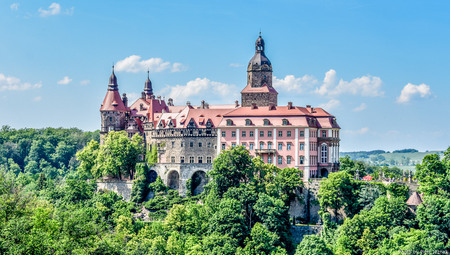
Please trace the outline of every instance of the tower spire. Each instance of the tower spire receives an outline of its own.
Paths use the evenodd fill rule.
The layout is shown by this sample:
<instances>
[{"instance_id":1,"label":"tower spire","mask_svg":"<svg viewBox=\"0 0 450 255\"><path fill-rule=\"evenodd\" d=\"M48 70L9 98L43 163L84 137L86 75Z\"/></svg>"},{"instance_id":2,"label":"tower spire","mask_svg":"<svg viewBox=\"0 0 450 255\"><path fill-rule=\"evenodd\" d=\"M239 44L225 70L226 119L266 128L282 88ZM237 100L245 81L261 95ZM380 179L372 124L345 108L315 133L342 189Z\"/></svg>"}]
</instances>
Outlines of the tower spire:
<instances>
[{"instance_id":1,"label":"tower spire","mask_svg":"<svg viewBox=\"0 0 450 255\"><path fill-rule=\"evenodd\" d=\"M114 64L112 67L112 73L109 79L108 91L109 90L118 90L117 78L116 77L114 71Z\"/></svg>"},{"instance_id":2,"label":"tower spire","mask_svg":"<svg viewBox=\"0 0 450 255\"><path fill-rule=\"evenodd\" d=\"M150 79L149 78L149 71L148 69L147 74L148 74L147 79L145 82L144 92L146 96L146 98L151 98L153 96L152 83Z\"/></svg>"}]
</instances>

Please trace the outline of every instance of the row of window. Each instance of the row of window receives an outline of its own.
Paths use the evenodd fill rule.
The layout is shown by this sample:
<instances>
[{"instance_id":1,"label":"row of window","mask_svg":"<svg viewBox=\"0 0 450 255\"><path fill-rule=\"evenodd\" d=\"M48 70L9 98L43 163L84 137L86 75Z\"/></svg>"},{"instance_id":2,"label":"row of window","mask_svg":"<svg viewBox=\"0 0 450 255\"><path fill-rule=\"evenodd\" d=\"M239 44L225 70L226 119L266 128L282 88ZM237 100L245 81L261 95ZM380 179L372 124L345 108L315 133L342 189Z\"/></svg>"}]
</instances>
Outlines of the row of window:
<instances>
[{"instance_id":1,"label":"row of window","mask_svg":"<svg viewBox=\"0 0 450 255\"><path fill-rule=\"evenodd\" d=\"M310 164L312 165L316 165L317 163L317 156L310 156ZM264 156L261 156L262 160L266 162L269 163L272 163L273 157L269 155L268 157L267 155L267 160L265 161L265 160ZM299 165L303 165L305 164L305 160L304 156L299 156ZM283 156L279 156L281 155L277 156L277 162L279 165L283 164ZM289 165L292 163L292 157L290 156L286 156L286 164ZM326 155L321 157L321 163L327 163L326 160Z\"/></svg>"},{"instance_id":2,"label":"row of window","mask_svg":"<svg viewBox=\"0 0 450 255\"><path fill-rule=\"evenodd\" d=\"M197 157L197 162L195 162L195 157L191 156L189 158L189 162L187 163L205 163L203 161L203 157L201 156ZM212 163L212 157L206 157L206 163ZM181 156L180 159L180 163L186 163L185 161L185 157L183 156ZM171 158L171 163L176 163L176 158L177 157L173 156Z\"/></svg>"},{"instance_id":3,"label":"row of window","mask_svg":"<svg viewBox=\"0 0 450 255\"><path fill-rule=\"evenodd\" d=\"M191 141L189 143L189 147L192 148L194 147L195 142ZM212 146L212 143L209 142L205 145L209 148L213 147ZM198 142L198 147L203 147L203 143L202 142ZM173 149L175 147L175 143L173 140L171 144L172 146ZM185 146L184 142L181 142L181 147L184 147Z\"/></svg>"},{"instance_id":4,"label":"row of window","mask_svg":"<svg viewBox=\"0 0 450 255\"><path fill-rule=\"evenodd\" d=\"M310 143L311 149L311 151L317 151L317 144L316 142L312 142ZM292 143L286 143L286 150L289 151L292 149ZM278 151L282 151L283 149L284 144L280 142L279 144L278 142ZM305 149L304 143L300 143L299 145L299 149L300 151L304 151ZM249 143L248 146L249 150L252 151L254 150L254 143ZM264 142L260 142L259 145L259 149L265 149L265 144ZM267 145L267 149L273 149L273 144L272 142L268 142ZM226 148L226 144L224 143L222 143L222 150L225 150ZM247 143L243 142L241 145L247 148ZM236 147L236 143L232 143L232 148Z\"/></svg>"},{"instance_id":5,"label":"row of window","mask_svg":"<svg viewBox=\"0 0 450 255\"><path fill-rule=\"evenodd\" d=\"M241 131L241 137L246 137L247 135L247 131ZM259 137L264 137L265 135L265 131L259 131ZM291 137L292 135L292 131L286 131L286 137ZM273 132L271 131L267 131L267 137L271 137L273 136ZM231 131L231 137L236 137L236 131ZM249 131L249 137L254 137L254 131ZM283 131L278 131L278 137L283 137ZM222 137L226 137L226 131L222 131ZM304 136L304 131L300 131L300 132L302 135L300 136Z\"/></svg>"},{"instance_id":6,"label":"row of window","mask_svg":"<svg viewBox=\"0 0 450 255\"><path fill-rule=\"evenodd\" d=\"M245 125L248 126L249 126L253 125L252 121L250 119L246 119L245 121ZM230 126L234 125L233 121L230 119L228 119L226 120L227 126ZM264 119L263 122L265 126L270 125L271 125L271 123L269 119ZM283 119L282 121L282 125L289 125L289 121L287 119Z\"/></svg>"}]
</instances>

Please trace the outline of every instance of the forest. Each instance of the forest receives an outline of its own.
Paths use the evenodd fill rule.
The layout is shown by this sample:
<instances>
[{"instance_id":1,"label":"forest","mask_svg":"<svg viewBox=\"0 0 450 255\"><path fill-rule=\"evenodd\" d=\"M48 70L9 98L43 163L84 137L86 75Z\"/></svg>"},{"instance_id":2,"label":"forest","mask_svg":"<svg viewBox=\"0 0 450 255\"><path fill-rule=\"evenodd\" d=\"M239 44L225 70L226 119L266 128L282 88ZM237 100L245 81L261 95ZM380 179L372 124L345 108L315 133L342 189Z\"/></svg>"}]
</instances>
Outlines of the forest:
<instances>
[{"instance_id":1,"label":"forest","mask_svg":"<svg viewBox=\"0 0 450 255\"><path fill-rule=\"evenodd\" d=\"M160 179L150 180L148 172L156 160L156 150L150 151L143 160L139 156L146 149L139 135L129 140L125 132L112 132L100 145L98 132L83 132L77 129L28 129L16 130L4 126L0 132L0 253L5 254L376 254L430 254L449 251L450 209L450 147L442 159L437 155L427 155L417 167L416 174L424 201L414 212L404 203L408 197L408 187L397 184L385 185L381 183L355 180L355 169L362 169L359 162L343 158L342 171L330 174L328 178L323 180L319 191L318 202L322 209L320 213L323 225L322 234L306 236L299 245L292 243L290 228L294 223L288 212L291 202L297 198L304 185L301 171L294 168L281 169L271 164L265 164L258 158L252 158L243 146L223 151L213 162L213 170L208 173L209 181L204 192L196 196L189 193L183 198L174 190L170 190ZM105 177L130 178L134 180L131 202L127 202L115 193L104 190L97 192L95 178ZM150 222L136 216L144 209L150 211ZM154 194L152 199L144 201L148 193ZM366 165L364 171L370 171Z\"/></svg>"}]
</instances>

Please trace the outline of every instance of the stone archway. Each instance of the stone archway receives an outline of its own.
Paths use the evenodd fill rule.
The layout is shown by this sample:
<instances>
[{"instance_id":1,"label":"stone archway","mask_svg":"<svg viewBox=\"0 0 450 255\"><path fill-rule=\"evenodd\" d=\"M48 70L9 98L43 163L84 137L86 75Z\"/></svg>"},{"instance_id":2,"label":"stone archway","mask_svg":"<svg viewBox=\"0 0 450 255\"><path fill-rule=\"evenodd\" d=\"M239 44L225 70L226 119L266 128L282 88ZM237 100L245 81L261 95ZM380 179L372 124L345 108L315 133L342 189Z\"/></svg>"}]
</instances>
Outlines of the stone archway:
<instances>
[{"instance_id":1,"label":"stone archway","mask_svg":"<svg viewBox=\"0 0 450 255\"><path fill-rule=\"evenodd\" d=\"M174 171L169 172L167 182L167 186L172 189L178 190L179 188L180 179L179 174L177 171L173 170Z\"/></svg>"},{"instance_id":2,"label":"stone archway","mask_svg":"<svg viewBox=\"0 0 450 255\"><path fill-rule=\"evenodd\" d=\"M147 177L148 177L148 183L151 183L155 182L158 176L157 172L153 170L150 170L150 171Z\"/></svg>"},{"instance_id":3,"label":"stone archway","mask_svg":"<svg viewBox=\"0 0 450 255\"><path fill-rule=\"evenodd\" d=\"M326 168L322 168L320 174L321 172L321 177L328 177L328 170Z\"/></svg>"},{"instance_id":4,"label":"stone archway","mask_svg":"<svg viewBox=\"0 0 450 255\"><path fill-rule=\"evenodd\" d=\"M204 188L204 185L206 185L208 181L206 177L206 173L203 171L199 170L194 173L191 178L191 189L192 195L197 195L203 192Z\"/></svg>"}]
</instances>

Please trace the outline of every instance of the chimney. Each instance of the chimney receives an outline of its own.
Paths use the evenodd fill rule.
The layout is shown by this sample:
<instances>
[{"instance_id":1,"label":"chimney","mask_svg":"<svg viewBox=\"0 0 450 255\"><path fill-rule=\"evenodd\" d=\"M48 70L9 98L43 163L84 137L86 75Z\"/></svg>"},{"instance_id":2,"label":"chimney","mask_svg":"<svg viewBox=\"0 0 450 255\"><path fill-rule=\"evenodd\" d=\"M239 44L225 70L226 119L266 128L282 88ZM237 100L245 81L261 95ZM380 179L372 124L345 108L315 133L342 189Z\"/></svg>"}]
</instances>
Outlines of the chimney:
<instances>
[{"instance_id":1,"label":"chimney","mask_svg":"<svg viewBox=\"0 0 450 255\"><path fill-rule=\"evenodd\" d=\"M306 105L306 108L311 108L311 105Z\"/></svg>"},{"instance_id":2,"label":"chimney","mask_svg":"<svg viewBox=\"0 0 450 255\"><path fill-rule=\"evenodd\" d=\"M202 100L201 103L201 109L205 109L205 100Z\"/></svg>"},{"instance_id":3,"label":"chimney","mask_svg":"<svg viewBox=\"0 0 450 255\"><path fill-rule=\"evenodd\" d=\"M126 93L123 93L122 97L122 101L123 101L125 107L127 108L128 106L128 100L126 96Z\"/></svg>"},{"instance_id":4,"label":"chimney","mask_svg":"<svg viewBox=\"0 0 450 255\"><path fill-rule=\"evenodd\" d=\"M239 107L239 101L237 99L235 102L235 106L236 108Z\"/></svg>"},{"instance_id":5,"label":"chimney","mask_svg":"<svg viewBox=\"0 0 450 255\"><path fill-rule=\"evenodd\" d=\"M157 96L157 98L159 102L160 105L161 103L161 96Z\"/></svg>"},{"instance_id":6,"label":"chimney","mask_svg":"<svg viewBox=\"0 0 450 255\"><path fill-rule=\"evenodd\" d=\"M173 106L174 104L173 103L173 99L171 98L168 99L168 104L169 106Z\"/></svg>"},{"instance_id":7,"label":"chimney","mask_svg":"<svg viewBox=\"0 0 450 255\"><path fill-rule=\"evenodd\" d=\"M256 103L252 103L251 109L257 109L257 107Z\"/></svg>"},{"instance_id":8,"label":"chimney","mask_svg":"<svg viewBox=\"0 0 450 255\"><path fill-rule=\"evenodd\" d=\"M191 107L191 105L190 101L187 101L186 104L188 107Z\"/></svg>"},{"instance_id":9,"label":"chimney","mask_svg":"<svg viewBox=\"0 0 450 255\"><path fill-rule=\"evenodd\" d=\"M287 108L288 110L293 109L292 102L288 102Z\"/></svg>"}]
</instances>

